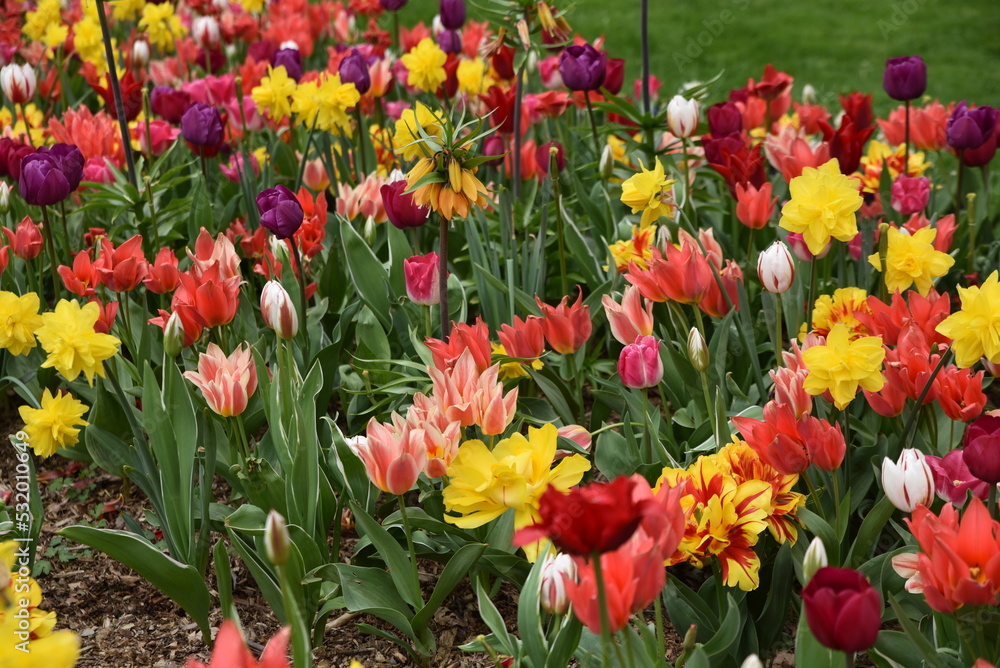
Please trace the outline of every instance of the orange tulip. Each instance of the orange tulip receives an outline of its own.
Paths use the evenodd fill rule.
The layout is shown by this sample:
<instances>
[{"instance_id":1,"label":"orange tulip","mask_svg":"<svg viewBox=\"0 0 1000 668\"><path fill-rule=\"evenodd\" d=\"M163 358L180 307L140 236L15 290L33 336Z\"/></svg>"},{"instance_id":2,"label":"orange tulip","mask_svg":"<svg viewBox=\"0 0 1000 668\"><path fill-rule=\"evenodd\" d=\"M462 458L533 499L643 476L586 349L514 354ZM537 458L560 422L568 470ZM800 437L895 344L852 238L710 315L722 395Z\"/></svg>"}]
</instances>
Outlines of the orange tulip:
<instances>
[{"instance_id":1,"label":"orange tulip","mask_svg":"<svg viewBox=\"0 0 1000 668\"><path fill-rule=\"evenodd\" d=\"M586 343L592 332L592 324L588 306L582 304L582 290L578 289L578 298L572 306L567 305L569 297L563 297L558 306L553 307L544 303L536 296L536 302L542 311L542 326L546 340L551 348L557 352L564 354L573 354Z\"/></svg>"},{"instance_id":2,"label":"orange tulip","mask_svg":"<svg viewBox=\"0 0 1000 668\"><path fill-rule=\"evenodd\" d=\"M148 275L148 264L142 250L142 235L136 235L131 238L116 248L107 237L101 239L101 253L94 266L105 286L113 292L127 292L133 290Z\"/></svg>"},{"instance_id":3,"label":"orange tulip","mask_svg":"<svg viewBox=\"0 0 1000 668\"><path fill-rule=\"evenodd\" d=\"M185 372L184 376L201 390L210 408L223 417L239 415L245 410L257 386L256 368L250 346L239 345L229 357L216 344L210 343L206 352L199 355L198 370Z\"/></svg>"},{"instance_id":4,"label":"orange tulip","mask_svg":"<svg viewBox=\"0 0 1000 668\"><path fill-rule=\"evenodd\" d=\"M193 311L194 318L204 327L211 327L228 324L235 316L239 301L240 276L234 276L225 279L219 278L220 266L216 265L197 278L190 273L183 273L179 275L181 285L175 294L173 301L175 311L179 305L189 306Z\"/></svg>"}]
</instances>

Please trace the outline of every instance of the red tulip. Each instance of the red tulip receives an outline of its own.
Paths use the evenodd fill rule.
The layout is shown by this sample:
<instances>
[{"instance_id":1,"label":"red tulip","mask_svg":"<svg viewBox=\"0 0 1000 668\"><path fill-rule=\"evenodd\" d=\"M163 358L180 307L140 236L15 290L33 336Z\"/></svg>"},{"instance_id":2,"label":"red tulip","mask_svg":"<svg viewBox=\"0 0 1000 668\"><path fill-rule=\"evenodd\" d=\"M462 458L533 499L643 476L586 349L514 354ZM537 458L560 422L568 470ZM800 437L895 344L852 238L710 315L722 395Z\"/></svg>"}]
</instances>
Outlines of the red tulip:
<instances>
[{"instance_id":1,"label":"red tulip","mask_svg":"<svg viewBox=\"0 0 1000 668\"><path fill-rule=\"evenodd\" d=\"M851 653L867 650L875 643L880 629L883 604L879 594L861 573L852 569L828 567L819 568L802 592L803 606L810 629L819 642L830 649Z\"/></svg>"},{"instance_id":2,"label":"red tulip","mask_svg":"<svg viewBox=\"0 0 1000 668\"><path fill-rule=\"evenodd\" d=\"M588 306L582 304L582 290L579 290L576 302L571 307L567 304L569 297L563 297L558 306L554 307L544 303L536 296L536 302L544 315L542 325L545 337L550 347L557 352L564 354L573 354L586 343L592 332L592 324Z\"/></svg>"},{"instance_id":3,"label":"red tulip","mask_svg":"<svg viewBox=\"0 0 1000 668\"><path fill-rule=\"evenodd\" d=\"M135 235L117 248L106 237L101 240L101 253L94 265L101 278L102 282L113 292L129 292L141 283L148 273L148 264L141 248L142 240L141 235Z\"/></svg>"},{"instance_id":4,"label":"red tulip","mask_svg":"<svg viewBox=\"0 0 1000 668\"><path fill-rule=\"evenodd\" d=\"M426 338L425 343L432 353L434 364L438 369L445 370L451 369L465 350L469 349L474 359L477 370L481 373L491 366L492 349L489 336L489 327L478 317L474 325L470 325L463 323L454 324L447 342L438 339Z\"/></svg>"},{"instance_id":5,"label":"red tulip","mask_svg":"<svg viewBox=\"0 0 1000 668\"><path fill-rule=\"evenodd\" d=\"M34 259L41 253L43 244L41 225L37 225L26 215L16 227L14 231L4 228L2 229L8 240L11 252L16 256L26 260Z\"/></svg>"},{"instance_id":6,"label":"red tulip","mask_svg":"<svg viewBox=\"0 0 1000 668\"><path fill-rule=\"evenodd\" d=\"M164 294L174 291L180 283L178 267L178 259L170 248L164 247L157 254L154 262L148 265L148 273L143 282L148 290L156 294Z\"/></svg>"},{"instance_id":7,"label":"red tulip","mask_svg":"<svg viewBox=\"0 0 1000 668\"><path fill-rule=\"evenodd\" d=\"M62 265L57 268L67 290L83 297L89 297L95 293L95 289L101 282L100 275L95 264L91 262L89 250L80 250L75 257L72 268Z\"/></svg>"}]
</instances>

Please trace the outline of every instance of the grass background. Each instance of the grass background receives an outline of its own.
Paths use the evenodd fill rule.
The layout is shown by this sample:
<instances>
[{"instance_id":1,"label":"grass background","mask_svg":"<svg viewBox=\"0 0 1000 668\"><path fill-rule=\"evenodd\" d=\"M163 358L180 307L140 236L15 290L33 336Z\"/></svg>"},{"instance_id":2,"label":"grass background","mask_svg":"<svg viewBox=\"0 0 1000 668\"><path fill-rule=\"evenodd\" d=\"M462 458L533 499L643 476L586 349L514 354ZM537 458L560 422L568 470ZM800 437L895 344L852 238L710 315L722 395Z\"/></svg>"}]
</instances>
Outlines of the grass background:
<instances>
[{"instance_id":1,"label":"grass background","mask_svg":"<svg viewBox=\"0 0 1000 668\"><path fill-rule=\"evenodd\" d=\"M661 97L668 100L685 82L710 79L722 71L723 75L710 91L711 101L723 100L730 89L744 86L749 77L759 79L767 62L795 77L794 97L800 100L802 87L809 82L819 92L820 101L835 106L837 94L858 90L873 94L876 110L883 114L896 105L881 90L881 78L886 58L902 55L921 55L928 64L928 94L945 102L965 99L972 103L1000 106L1000 0L722 0L676 1L649 0L651 72L663 82ZM567 17L574 30L590 41L603 33L610 56L626 58L630 80L640 75L640 0L576 0ZM432 17L438 6L437 0L413 0L400 16L404 23ZM485 15L475 5L488 6L490 0L468 0L470 17L480 19ZM555 6L568 6L568 0L553 0Z\"/></svg>"}]
</instances>

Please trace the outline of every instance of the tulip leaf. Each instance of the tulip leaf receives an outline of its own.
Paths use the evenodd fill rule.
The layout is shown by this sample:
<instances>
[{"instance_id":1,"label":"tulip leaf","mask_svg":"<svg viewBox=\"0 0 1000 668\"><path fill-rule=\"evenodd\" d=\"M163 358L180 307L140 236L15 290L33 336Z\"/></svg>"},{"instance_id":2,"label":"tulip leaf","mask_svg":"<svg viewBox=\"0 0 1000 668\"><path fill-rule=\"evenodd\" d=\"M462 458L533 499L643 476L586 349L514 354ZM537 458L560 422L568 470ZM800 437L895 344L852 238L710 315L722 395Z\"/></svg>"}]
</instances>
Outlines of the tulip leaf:
<instances>
[{"instance_id":1,"label":"tulip leaf","mask_svg":"<svg viewBox=\"0 0 1000 668\"><path fill-rule=\"evenodd\" d=\"M206 641L210 639L209 614L211 605L210 594L204 580L195 568L170 557L142 537L128 531L99 528L77 525L58 530L58 534L101 551L132 569L183 608L199 626Z\"/></svg>"},{"instance_id":2,"label":"tulip leaf","mask_svg":"<svg viewBox=\"0 0 1000 668\"><path fill-rule=\"evenodd\" d=\"M878 502L869 510L864 519L849 553L845 561L848 567L857 568L868 558L868 554L871 548L877 541L882 531L895 509L887 495L882 495Z\"/></svg>"},{"instance_id":3,"label":"tulip leaf","mask_svg":"<svg viewBox=\"0 0 1000 668\"><path fill-rule=\"evenodd\" d=\"M481 543L469 543L458 550L451 558L439 576L437 583L427 602L416 614L411 621L413 627L418 633L427 627L437 609L442 605L445 599L464 577L469 570L482 555L487 546Z\"/></svg>"},{"instance_id":4,"label":"tulip leaf","mask_svg":"<svg viewBox=\"0 0 1000 668\"><path fill-rule=\"evenodd\" d=\"M676 632L682 636L687 632L691 625L696 625L699 633L712 634L719 624L715 614L705 601L695 592L671 574L668 585L664 589L662 595L667 612Z\"/></svg>"},{"instance_id":5,"label":"tulip leaf","mask_svg":"<svg viewBox=\"0 0 1000 668\"><path fill-rule=\"evenodd\" d=\"M481 578L474 578L480 617L501 643L504 652L515 656L515 649L511 637L506 628L506 623L483 586Z\"/></svg>"},{"instance_id":6,"label":"tulip leaf","mask_svg":"<svg viewBox=\"0 0 1000 668\"><path fill-rule=\"evenodd\" d=\"M412 613L407 604L399 595L390 574L380 568L364 567L341 563L335 565L340 576L341 585L347 609L353 612L366 612L388 622L411 638L415 636L410 620Z\"/></svg>"},{"instance_id":7,"label":"tulip leaf","mask_svg":"<svg viewBox=\"0 0 1000 668\"><path fill-rule=\"evenodd\" d=\"M823 542L827 552L830 565L836 566L840 564L840 543L837 539L833 528L821 517L804 506L797 509L797 517L813 535L819 537Z\"/></svg>"},{"instance_id":8,"label":"tulip leaf","mask_svg":"<svg viewBox=\"0 0 1000 668\"><path fill-rule=\"evenodd\" d=\"M892 593L888 593L888 601L896 615L899 623L912 644L916 648L927 664L933 668L945 668L945 663L934 646L920 630L901 607L898 601Z\"/></svg>"},{"instance_id":9,"label":"tulip leaf","mask_svg":"<svg viewBox=\"0 0 1000 668\"><path fill-rule=\"evenodd\" d=\"M800 616L795 638L795 666L807 666L811 668L839 668L847 663L844 653L829 649L820 644L810 630L804 612Z\"/></svg>"},{"instance_id":10,"label":"tulip leaf","mask_svg":"<svg viewBox=\"0 0 1000 668\"><path fill-rule=\"evenodd\" d=\"M391 329L390 300L388 293L389 276L384 267L355 229L348 221L341 219L341 235L344 245L345 256L351 277L360 297L371 309L384 329Z\"/></svg>"},{"instance_id":11,"label":"tulip leaf","mask_svg":"<svg viewBox=\"0 0 1000 668\"><path fill-rule=\"evenodd\" d=\"M234 620L239 624L239 616L234 603L232 572L228 552L226 548L225 541L219 540L213 551L213 560L216 576L216 582L219 595L220 605L224 619Z\"/></svg>"},{"instance_id":12,"label":"tulip leaf","mask_svg":"<svg viewBox=\"0 0 1000 668\"><path fill-rule=\"evenodd\" d=\"M405 601L417 611L423 606L421 594L417 583L413 581L412 572L411 557L388 532L385 528L369 515L362 508L352 501L350 505L355 517L357 525L375 546L389 570L394 588Z\"/></svg>"},{"instance_id":13,"label":"tulip leaf","mask_svg":"<svg viewBox=\"0 0 1000 668\"><path fill-rule=\"evenodd\" d=\"M239 554L244 564L250 572L256 585L281 624L288 623L283 597L279 583L270 567L258 553L252 543L249 544L231 528L227 530L231 545Z\"/></svg>"},{"instance_id":14,"label":"tulip leaf","mask_svg":"<svg viewBox=\"0 0 1000 668\"><path fill-rule=\"evenodd\" d=\"M739 606L731 595L727 595L727 611L718 628L710 640L703 645L703 649L710 658L726 654L739 638L742 630L743 621Z\"/></svg>"},{"instance_id":15,"label":"tulip leaf","mask_svg":"<svg viewBox=\"0 0 1000 668\"><path fill-rule=\"evenodd\" d=\"M548 649L541 623L540 612L539 614L541 574L545 559L541 557L545 552L547 548L543 548L540 552L540 557L533 565L528 577L521 591L518 606L517 626L520 633L526 657L530 659L532 666L543 666L548 653Z\"/></svg>"},{"instance_id":16,"label":"tulip leaf","mask_svg":"<svg viewBox=\"0 0 1000 668\"><path fill-rule=\"evenodd\" d=\"M574 614L565 614L563 624L557 633L554 640L551 644L548 657L545 664L545 668L562 668L568 664L580 642L583 626Z\"/></svg>"},{"instance_id":17,"label":"tulip leaf","mask_svg":"<svg viewBox=\"0 0 1000 668\"><path fill-rule=\"evenodd\" d=\"M594 448L595 465L602 474L610 480L622 475L631 475L642 462L638 449L629 443L621 433L610 430L600 434Z\"/></svg>"}]
</instances>

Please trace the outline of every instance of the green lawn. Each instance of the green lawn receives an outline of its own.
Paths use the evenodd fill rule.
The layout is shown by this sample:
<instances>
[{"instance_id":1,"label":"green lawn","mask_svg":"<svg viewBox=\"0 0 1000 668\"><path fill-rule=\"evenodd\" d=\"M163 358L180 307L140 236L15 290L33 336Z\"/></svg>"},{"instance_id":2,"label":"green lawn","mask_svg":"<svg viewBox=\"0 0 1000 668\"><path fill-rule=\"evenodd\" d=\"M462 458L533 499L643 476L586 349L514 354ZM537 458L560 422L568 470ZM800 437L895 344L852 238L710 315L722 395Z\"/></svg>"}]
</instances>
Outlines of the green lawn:
<instances>
[{"instance_id":1,"label":"green lawn","mask_svg":"<svg viewBox=\"0 0 1000 668\"><path fill-rule=\"evenodd\" d=\"M744 85L748 77L759 78L768 61L795 77L795 97L806 83L812 83L825 103L835 103L837 94L857 90L874 93L876 108L883 112L892 105L880 88L885 59L901 55L921 55L928 63L928 94L944 101L967 99L970 103L1000 105L1000 2L996 0L893 0L889 2L853 0L817 0L786 2L771 0L703 0L696 2L649 0L651 71L665 84L661 96L670 97L683 82L708 79L724 71L712 93L713 100L721 99L729 89ZM610 55L628 59L630 76L640 71L640 1L579 0L569 16L573 29L590 38L604 33Z\"/></svg>"}]
</instances>

